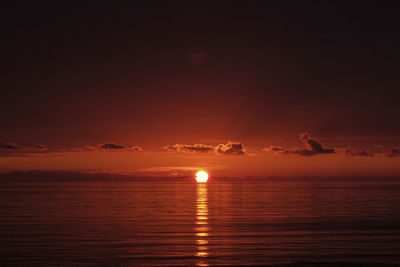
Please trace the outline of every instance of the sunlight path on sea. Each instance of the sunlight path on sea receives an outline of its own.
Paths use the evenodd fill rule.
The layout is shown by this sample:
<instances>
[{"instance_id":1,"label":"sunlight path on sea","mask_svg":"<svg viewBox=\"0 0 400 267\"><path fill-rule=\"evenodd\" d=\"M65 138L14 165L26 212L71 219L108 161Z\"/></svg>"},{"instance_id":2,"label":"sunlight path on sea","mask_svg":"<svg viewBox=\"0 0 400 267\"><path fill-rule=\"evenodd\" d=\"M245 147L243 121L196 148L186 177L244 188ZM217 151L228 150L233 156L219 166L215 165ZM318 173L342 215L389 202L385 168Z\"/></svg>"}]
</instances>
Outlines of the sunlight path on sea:
<instances>
[{"instance_id":1,"label":"sunlight path on sea","mask_svg":"<svg viewBox=\"0 0 400 267\"><path fill-rule=\"evenodd\" d=\"M207 262L207 258L209 254L208 251L208 240L209 232L208 234L209 229L208 224L208 200L207 183L197 183L197 191L196 228L195 226L196 234L196 252L195 256L199 259L195 266L210 266Z\"/></svg>"}]
</instances>

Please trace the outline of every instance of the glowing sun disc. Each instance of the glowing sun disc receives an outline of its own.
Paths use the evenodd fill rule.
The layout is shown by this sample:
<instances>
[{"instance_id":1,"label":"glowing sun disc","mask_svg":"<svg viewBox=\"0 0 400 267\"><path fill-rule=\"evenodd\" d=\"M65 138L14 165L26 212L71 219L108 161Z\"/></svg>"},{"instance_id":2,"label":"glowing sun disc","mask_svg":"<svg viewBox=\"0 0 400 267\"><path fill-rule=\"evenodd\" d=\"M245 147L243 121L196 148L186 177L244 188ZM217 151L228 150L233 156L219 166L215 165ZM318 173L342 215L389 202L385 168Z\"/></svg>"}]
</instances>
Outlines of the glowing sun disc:
<instances>
[{"instance_id":1,"label":"glowing sun disc","mask_svg":"<svg viewBox=\"0 0 400 267\"><path fill-rule=\"evenodd\" d=\"M208 181L208 173L204 171L198 171L196 174L196 181L199 183L204 183Z\"/></svg>"}]
</instances>

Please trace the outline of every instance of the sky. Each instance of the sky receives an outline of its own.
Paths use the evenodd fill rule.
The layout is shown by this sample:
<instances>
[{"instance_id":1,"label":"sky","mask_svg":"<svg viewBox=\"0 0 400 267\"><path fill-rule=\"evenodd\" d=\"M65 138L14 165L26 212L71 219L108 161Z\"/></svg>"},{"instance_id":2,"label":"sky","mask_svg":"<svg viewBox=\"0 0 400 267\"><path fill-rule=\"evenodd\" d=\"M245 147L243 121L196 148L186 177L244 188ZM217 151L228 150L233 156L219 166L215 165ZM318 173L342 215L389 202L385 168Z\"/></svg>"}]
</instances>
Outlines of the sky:
<instances>
[{"instance_id":1,"label":"sky","mask_svg":"<svg viewBox=\"0 0 400 267\"><path fill-rule=\"evenodd\" d=\"M354 175L400 175L400 126L399 87L400 39L397 7L393 3L346 1L280 1L276 3L264 1L230 2L145 1L120 4L115 2L87 1L78 4L65 1L20 1L5 4L0 12L2 38L0 72L1 103L0 108L0 171L27 170L56 170L130 173L156 175L178 175L203 168L218 176Z\"/></svg>"}]
</instances>

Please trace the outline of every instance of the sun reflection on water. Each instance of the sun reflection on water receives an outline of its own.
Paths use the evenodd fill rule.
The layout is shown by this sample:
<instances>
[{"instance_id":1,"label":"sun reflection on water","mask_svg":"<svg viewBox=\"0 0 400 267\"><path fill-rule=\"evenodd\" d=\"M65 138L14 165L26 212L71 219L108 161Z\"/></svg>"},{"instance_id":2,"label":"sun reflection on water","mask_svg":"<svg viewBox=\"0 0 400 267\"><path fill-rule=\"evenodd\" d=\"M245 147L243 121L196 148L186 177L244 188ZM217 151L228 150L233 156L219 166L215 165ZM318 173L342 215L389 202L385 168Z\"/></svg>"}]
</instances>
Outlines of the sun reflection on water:
<instances>
[{"instance_id":1,"label":"sun reflection on water","mask_svg":"<svg viewBox=\"0 0 400 267\"><path fill-rule=\"evenodd\" d=\"M196 241L196 252L195 256L199 258L199 260L196 264L196 266L210 266L205 260L209 255L208 251L208 247L209 241L206 239L209 235L208 230L209 232L208 221L208 200L207 183L197 183L197 204L196 209L197 207L196 218L197 218L196 223L199 226L195 227L197 240Z\"/></svg>"}]
</instances>

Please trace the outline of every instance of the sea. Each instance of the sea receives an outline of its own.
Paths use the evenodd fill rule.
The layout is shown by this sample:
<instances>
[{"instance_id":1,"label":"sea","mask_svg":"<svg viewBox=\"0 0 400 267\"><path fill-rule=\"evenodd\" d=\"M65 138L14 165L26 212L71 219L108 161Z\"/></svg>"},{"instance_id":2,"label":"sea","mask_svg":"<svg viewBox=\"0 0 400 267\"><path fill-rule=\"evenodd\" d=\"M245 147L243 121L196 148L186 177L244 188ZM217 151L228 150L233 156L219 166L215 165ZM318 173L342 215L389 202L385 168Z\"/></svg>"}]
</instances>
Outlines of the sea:
<instances>
[{"instance_id":1,"label":"sea","mask_svg":"<svg viewBox=\"0 0 400 267\"><path fill-rule=\"evenodd\" d=\"M220 181L216 179L204 184L198 184L194 180L172 181L165 180L159 181L133 181L115 182L111 181L35 182L0 182L0 266L271 266L394 266L400 263L400 180L369 179L343 180L328 179L260 180Z\"/></svg>"}]
</instances>

